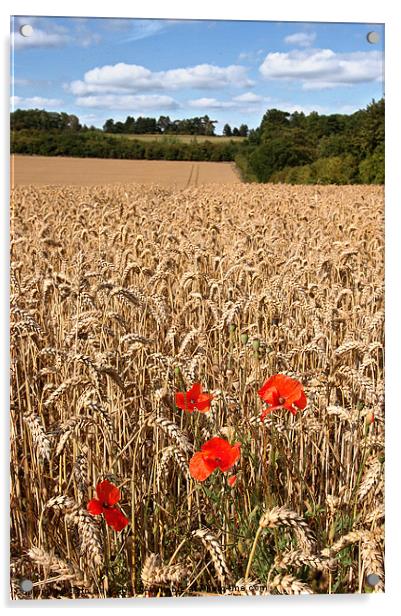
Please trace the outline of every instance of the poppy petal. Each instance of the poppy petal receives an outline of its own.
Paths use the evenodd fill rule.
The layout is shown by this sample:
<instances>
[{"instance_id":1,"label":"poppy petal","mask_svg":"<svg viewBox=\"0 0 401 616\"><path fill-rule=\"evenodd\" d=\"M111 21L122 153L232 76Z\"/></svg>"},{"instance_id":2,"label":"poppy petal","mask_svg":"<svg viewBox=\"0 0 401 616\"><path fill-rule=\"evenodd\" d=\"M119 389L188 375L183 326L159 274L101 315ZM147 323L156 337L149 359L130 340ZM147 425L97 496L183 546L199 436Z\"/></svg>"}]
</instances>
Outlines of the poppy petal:
<instances>
[{"instance_id":1,"label":"poppy petal","mask_svg":"<svg viewBox=\"0 0 401 616\"><path fill-rule=\"evenodd\" d=\"M283 387L283 391L280 389L279 393L281 397L284 397L288 402L292 403L300 398L302 393L302 385L297 382L293 385L287 385Z\"/></svg>"},{"instance_id":2,"label":"poppy petal","mask_svg":"<svg viewBox=\"0 0 401 616\"><path fill-rule=\"evenodd\" d=\"M100 501L96 499L93 499L88 502L87 507L87 511L93 515L99 515L104 512L103 511L103 507Z\"/></svg>"},{"instance_id":3,"label":"poppy petal","mask_svg":"<svg viewBox=\"0 0 401 616\"><path fill-rule=\"evenodd\" d=\"M230 449L222 460L222 462L218 465L222 472L225 472L231 468L237 461L240 457L240 443L237 443L230 447Z\"/></svg>"},{"instance_id":4,"label":"poppy petal","mask_svg":"<svg viewBox=\"0 0 401 616\"><path fill-rule=\"evenodd\" d=\"M182 410L192 413L195 407L193 403L191 403L187 392L177 392L176 395L176 406Z\"/></svg>"},{"instance_id":5,"label":"poppy petal","mask_svg":"<svg viewBox=\"0 0 401 616\"><path fill-rule=\"evenodd\" d=\"M230 477L229 476L228 480L227 480L230 487L234 487L236 483L237 479L237 475L234 475Z\"/></svg>"},{"instance_id":6,"label":"poppy petal","mask_svg":"<svg viewBox=\"0 0 401 616\"><path fill-rule=\"evenodd\" d=\"M228 441L220 437L214 437L206 442L201 446L201 451L211 455L211 456L216 455L214 456L221 457L226 455L230 448Z\"/></svg>"},{"instance_id":7,"label":"poppy petal","mask_svg":"<svg viewBox=\"0 0 401 616\"><path fill-rule=\"evenodd\" d=\"M208 478L213 471L217 468L217 464L212 461L205 459L203 452L196 452L191 459L189 465L189 469L191 476L195 479L199 481L203 481Z\"/></svg>"},{"instance_id":8,"label":"poppy petal","mask_svg":"<svg viewBox=\"0 0 401 616\"><path fill-rule=\"evenodd\" d=\"M98 498L101 502L111 506L115 505L119 501L121 497L119 489L113 484L106 479L97 485L96 490Z\"/></svg>"},{"instance_id":9,"label":"poppy petal","mask_svg":"<svg viewBox=\"0 0 401 616\"><path fill-rule=\"evenodd\" d=\"M296 411L294 405L303 410L307 406L307 401L302 384L297 380L282 374L276 374L269 378L258 392L261 398L267 403L274 407L281 405L295 415ZM281 403L283 399L285 403Z\"/></svg>"},{"instance_id":10,"label":"poppy petal","mask_svg":"<svg viewBox=\"0 0 401 616\"><path fill-rule=\"evenodd\" d=\"M201 383L195 383L187 393L188 394L188 398L195 400L197 400L200 395L201 395L202 391L202 387Z\"/></svg>"},{"instance_id":11,"label":"poppy petal","mask_svg":"<svg viewBox=\"0 0 401 616\"><path fill-rule=\"evenodd\" d=\"M271 381L271 379L269 379L258 392L259 396L267 403L274 406L278 405L279 393L275 385Z\"/></svg>"},{"instance_id":12,"label":"poppy petal","mask_svg":"<svg viewBox=\"0 0 401 616\"><path fill-rule=\"evenodd\" d=\"M210 408L211 404L211 400L212 400L214 396L205 393L200 395L197 399L195 406L198 411L203 412L207 412Z\"/></svg>"},{"instance_id":13,"label":"poppy petal","mask_svg":"<svg viewBox=\"0 0 401 616\"><path fill-rule=\"evenodd\" d=\"M299 409L304 410L307 405L307 399L305 394L302 390L300 398L296 401L294 403Z\"/></svg>"},{"instance_id":14,"label":"poppy petal","mask_svg":"<svg viewBox=\"0 0 401 616\"><path fill-rule=\"evenodd\" d=\"M104 516L107 524L111 527L116 531L119 532L129 524L129 520L124 516L120 510L116 508L110 509L104 509Z\"/></svg>"},{"instance_id":15,"label":"poppy petal","mask_svg":"<svg viewBox=\"0 0 401 616\"><path fill-rule=\"evenodd\" d=\"M186 394L182 392L177 392L175 396L175 402L177 407L183 410L187 409L186 408Z\"/></svg>"},{"instance_id":16,"label":"poppy petal","mask_svg":"<svg viewBox=\"0 0 401 616\"><path fill-rule=\"evenodd\" d=\"M270 407L268 408L263 410L263 411L260 416L260 421L263 421L272 411L272 407Z\"/></svg>"}]
</instances>

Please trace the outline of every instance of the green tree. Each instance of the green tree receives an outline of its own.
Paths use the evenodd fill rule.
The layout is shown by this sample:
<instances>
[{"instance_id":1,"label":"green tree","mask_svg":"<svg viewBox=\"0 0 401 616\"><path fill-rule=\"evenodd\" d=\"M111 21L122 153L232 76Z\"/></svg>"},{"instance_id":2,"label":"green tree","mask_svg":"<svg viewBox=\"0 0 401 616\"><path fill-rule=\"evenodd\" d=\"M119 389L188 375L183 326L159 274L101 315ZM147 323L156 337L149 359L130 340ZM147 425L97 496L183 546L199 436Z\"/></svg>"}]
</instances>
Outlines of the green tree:
<instances>
[{"instance_id":1,"label":"green tree","mask_svg":"<svg viewBox=\"0 0 401 616\"><path fill-rule=\"evenodd\" d=\"M108 119L103 126L103 131L106 132L113 133L115 132L114 128L114 120L112 119Z\"/></svg>"}]
</instances>

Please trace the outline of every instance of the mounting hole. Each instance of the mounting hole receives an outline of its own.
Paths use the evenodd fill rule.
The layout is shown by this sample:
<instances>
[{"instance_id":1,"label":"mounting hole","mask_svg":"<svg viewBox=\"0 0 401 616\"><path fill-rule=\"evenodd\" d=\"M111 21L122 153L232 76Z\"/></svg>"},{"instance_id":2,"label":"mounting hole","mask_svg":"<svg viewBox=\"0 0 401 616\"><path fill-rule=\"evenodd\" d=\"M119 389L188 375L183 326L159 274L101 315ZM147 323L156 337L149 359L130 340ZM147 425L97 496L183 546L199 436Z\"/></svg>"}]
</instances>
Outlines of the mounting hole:
<instances>
[{"instance_id":1,"label":"mounting hole","mask_svg":"<svg viewBox=\"0 0 401 616\"><path fill-rule=\"evenodd\" d=\"M32 26L28 24L25 24L21 26L19 30L20 34L25 37L31 37L33 34L33 28Z\"/></svg>"},{"instance_id":2,"label":"mounting hole","mask_svg":"<svg viewBox=\"0 0 401 616\"><path fill-rule=\"evenodd\" d=\"M369 586L374 587L379 583L380 579L378 575L373 573L367 575L366 580L369 585Z\"/></svg>"},{"instance_id":3,"label":"mounting hole","mask_svg":"<svg viewBox=\"0 0 401 616\"><path fill-rule=\"evenodd\" d=\"M380 38L380 37L379 33L375 31L372 31L367 34L367 41L371 44L376 44L379 42Z\"/></svg>"},{"instance_id":4,"label":"mounting hole","mask_svg":"<svg viewBox=\"0 0 401 616\"><path fill-rule=\"evenodd\" d=\"M21 580L20 581L20 587L22 591L22 592L27 593L31 592L33 588L33 583L31 580L27 579L23 579Z\"/></svg>"}]
</instances>

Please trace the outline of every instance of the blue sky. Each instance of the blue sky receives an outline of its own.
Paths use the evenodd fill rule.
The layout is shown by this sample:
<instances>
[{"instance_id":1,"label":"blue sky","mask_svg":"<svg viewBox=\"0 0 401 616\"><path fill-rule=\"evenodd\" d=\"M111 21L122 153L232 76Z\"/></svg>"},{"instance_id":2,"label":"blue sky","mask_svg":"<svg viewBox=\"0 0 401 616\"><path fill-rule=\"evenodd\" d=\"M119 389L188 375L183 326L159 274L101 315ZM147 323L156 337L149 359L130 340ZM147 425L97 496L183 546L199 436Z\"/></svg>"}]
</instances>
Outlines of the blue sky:
<instances>
[{"instance_id":1,"label":"blue sky","mask_svg":"<svg viewBox=\"0 0 401 616\"><path fill-rule=\"evenodd\" d=\"M101 127L107 119L124 120L127 115L157 117L168 114L171 119L207 115L218 121L216 132L220 134L226 121L234 127L246 122L251 129L257 127L265 111L273 107L289 111L299 110L308 113L314 110L320 113L350 113L384 96L384 26L379 24L345 24L323 23L117 19L34 17L14 17L11 24L12 34L12 108L36 108L77 114L85 124ZM19 30L22 24L30 24L33 28L32 37L23 37ZM371 31L379 32L379 43L371 45L365 36Z\"/></svg>"}]
</instances>

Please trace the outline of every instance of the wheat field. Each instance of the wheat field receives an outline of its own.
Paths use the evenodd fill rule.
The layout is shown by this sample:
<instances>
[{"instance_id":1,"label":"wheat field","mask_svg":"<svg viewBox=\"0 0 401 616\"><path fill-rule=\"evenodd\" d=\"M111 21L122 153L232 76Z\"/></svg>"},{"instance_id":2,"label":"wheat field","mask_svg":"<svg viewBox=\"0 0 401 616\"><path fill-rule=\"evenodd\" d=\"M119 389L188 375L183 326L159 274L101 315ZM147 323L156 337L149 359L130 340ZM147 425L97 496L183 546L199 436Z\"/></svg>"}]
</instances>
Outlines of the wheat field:
<instances>
[{"instance_id":1,"label":"wheat field","mask_svg":"<svg viewBox=\"0 0 401 616\"><path fill-rule=\"evenodd\" d=\"M101 183L110 185L126 183L154 184L156 179L158 185L179 189L192 188L211 183L240 183L240 177L234 163L226 162L137 160L104 159L50 156L11 155L11 186L36 185L97 186L101 178Z\"/></svg>"},{"instance_id":2,"label":"wheat field","mask_svg":"<svg viewBox=\"0 0 401 616\"><path fill-rule=\"evenodd\" d=\"M336 593L382 592L384 588L384 329L384 188L357 186L212 185L185 189L130 184L114 186L16 187L11 196L11 595L13 599ZM188 462L201 445L216 435L240 444L240 458L229 472L215 471L205 482L193 479ZM257 393L267 378L280 373L302 382L307 399L307 407L293 414L281 408L261 418L264 405ZM130 522L118 533L86 508L103 479L119 487L121 498L117 506ZM187 390L196 382L213 396L210 411L189 413L177 407L175 393ZM21 578L34 584L27 594L21 590Z\"/></svg>"}]
</instances>

